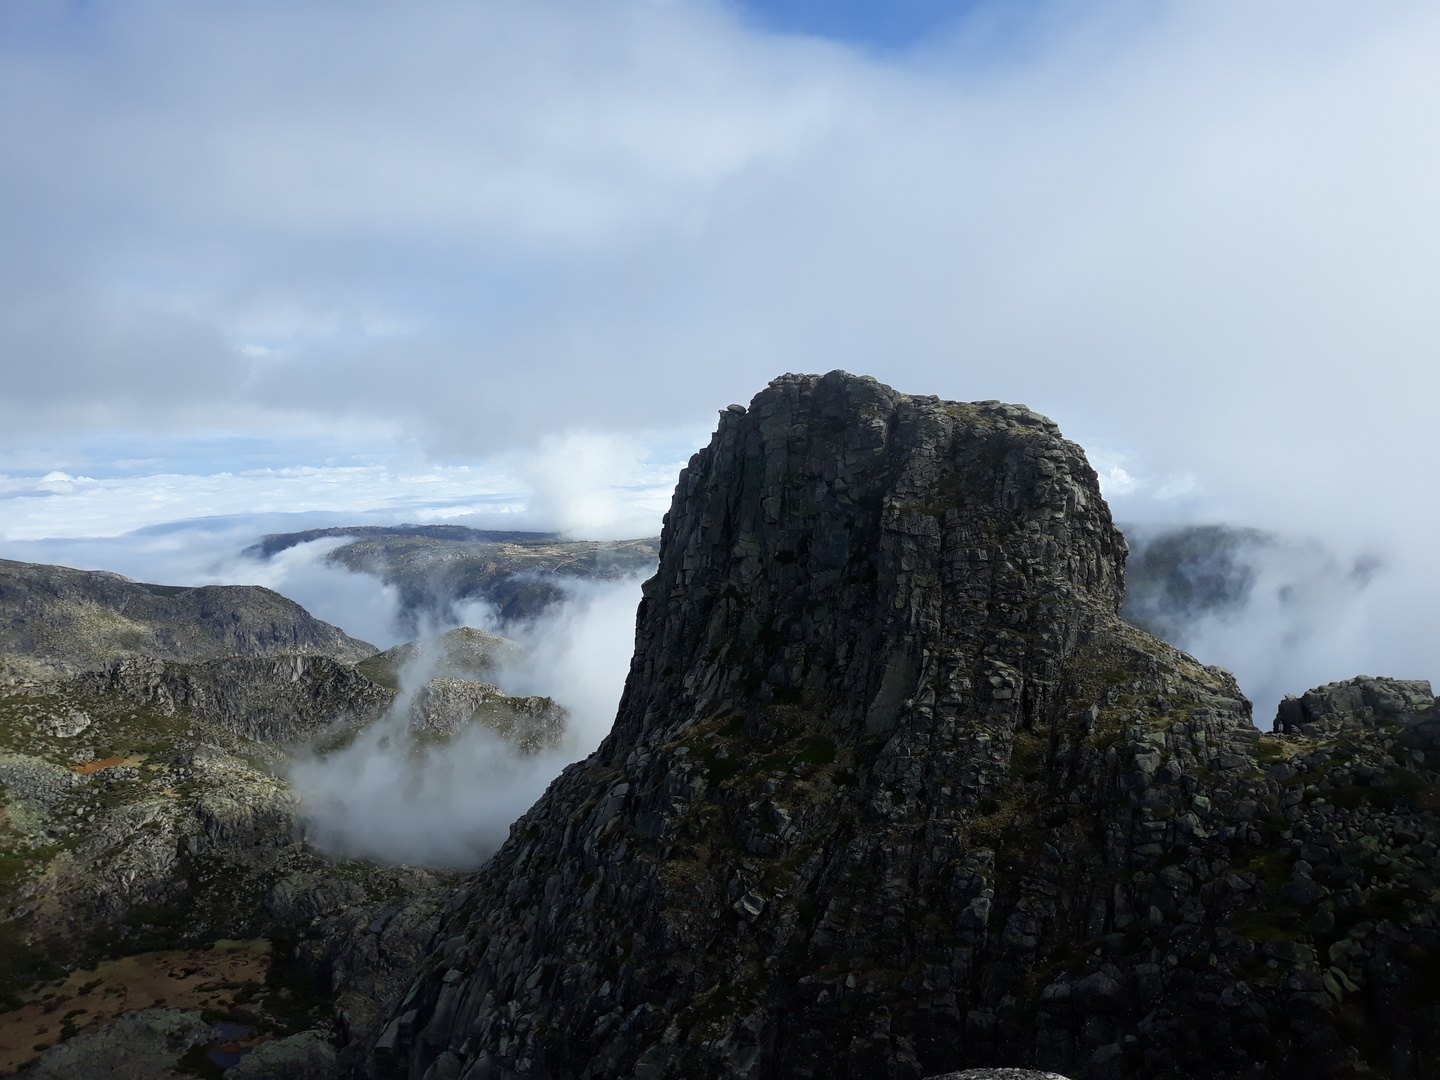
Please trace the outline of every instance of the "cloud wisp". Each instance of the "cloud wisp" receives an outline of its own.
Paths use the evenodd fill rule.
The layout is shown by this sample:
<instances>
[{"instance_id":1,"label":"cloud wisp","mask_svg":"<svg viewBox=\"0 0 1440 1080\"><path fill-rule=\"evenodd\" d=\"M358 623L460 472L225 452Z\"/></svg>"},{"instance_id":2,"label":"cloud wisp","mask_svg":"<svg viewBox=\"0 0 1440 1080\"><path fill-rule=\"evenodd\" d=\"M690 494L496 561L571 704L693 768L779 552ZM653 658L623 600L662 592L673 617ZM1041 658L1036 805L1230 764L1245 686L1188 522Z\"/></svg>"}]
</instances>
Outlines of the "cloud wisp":
<instances>
[{"instance_id":1,"label":"cloud wisp","mask_svg":"<svg viewBox=\"0 0 1440 1080\"><path fill-rule=\"evenodd\" d=\"M506 837L509 825L529 807L564 766L593 750L612 725L627 670L639 581L592 583L577 589L573 599L548 611L521 635L531 649L519 664L496 678L511 695L541 694L555 698L571 715L559 748L525 755L478 723L468 725L441 744L416 736L407 723L410 704L429 678L434 659L422 649L401 675L402 693L389 713L340 749L302 755L289 766L288 775L303 804L308 838L320 848L341 855L433 866L474 867ZM467 614L475 625L495 622L492 614L475 605Z\"/></svg>"},{"instance_id":2,"label":"cloud wisp","mask_svg":"<svg viewBox=\"0 0 1440 1080\"><path fill-rule=\"evenodd\" d=\"M1364 673L1390 674L1399 643L1375 624L1387 609L1395 610L1394 574L1372 551L1343 555L1311 537L1211 526L1178 528L1130 527L1126 533L1131 545L1124 616L1203 660L1232 670L1255 706L1255 723L1268 729L1280 698L1328 682Z\"/></svg>"}]
</instances>

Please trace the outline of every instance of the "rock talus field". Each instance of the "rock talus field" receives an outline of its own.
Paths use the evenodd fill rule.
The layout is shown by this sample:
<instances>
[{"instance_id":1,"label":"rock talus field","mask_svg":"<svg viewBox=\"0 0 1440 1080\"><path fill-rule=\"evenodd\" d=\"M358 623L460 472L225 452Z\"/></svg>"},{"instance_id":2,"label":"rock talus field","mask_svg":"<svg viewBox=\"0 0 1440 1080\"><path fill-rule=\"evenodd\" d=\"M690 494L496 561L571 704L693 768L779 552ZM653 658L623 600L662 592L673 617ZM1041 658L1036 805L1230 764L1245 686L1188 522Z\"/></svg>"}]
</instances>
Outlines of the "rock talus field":
<instances>
[{"instance_id":1,"label":"rock talus field","mask_svg":"<svg viewBox=\"0 0 1440 1080\"><path fill-rule=\"evenodd\" d=\"M906 396L865 377L782 376L745 407L730 406L711 441L682 472L638 617L635 654L613 731L593 756L568 768L512 830L507 844L451 898L419 973L370 1034L340 1051L339 1067L376 1080L558 1080L565 1078L915 1078L992 1066L1046 1070L1073 1077L1433 1076L1440 1067L1434 702L1428 684L1365 679L1318 689L1283 705L1276 734L1262 737L1234 680L1119 620L1126 550L1081 449L1025 407Z\"/></svg>"}]
</instances>

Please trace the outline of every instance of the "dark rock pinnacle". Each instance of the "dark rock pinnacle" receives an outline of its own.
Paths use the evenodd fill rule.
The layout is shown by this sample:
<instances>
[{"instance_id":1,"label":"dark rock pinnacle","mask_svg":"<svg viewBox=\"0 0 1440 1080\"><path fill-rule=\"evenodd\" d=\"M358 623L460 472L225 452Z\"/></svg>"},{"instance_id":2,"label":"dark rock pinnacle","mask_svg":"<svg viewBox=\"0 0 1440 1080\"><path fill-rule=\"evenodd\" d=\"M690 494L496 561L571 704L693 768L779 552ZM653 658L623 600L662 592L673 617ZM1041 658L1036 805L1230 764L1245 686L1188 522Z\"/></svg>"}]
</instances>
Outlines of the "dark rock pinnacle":
<instances>
[{"instance_id":1,"label":"dark rock pinnacle","mask_svg":"<svg viewBox=\"0 0 1440 1080\"><path fill-rule=\"evenodd\" d=\"M979 1066L1027 1067L1077 1076L1322 1076L1372 1060L1384 1068L1434 1066L1434 993L1415 970L1436 946L1425 859L1436 858L1425 747L1386 734L1425 713L1428 691L1407 683L1409 717L1337 716L1305 733L1262 740L1234 680L1120 621L1125 549L1082 451L1027 408L902 395L870 379L835 373L778 378L745 409L733 405L680 478L663 534L659 573L644 587L631 668L614 729L594 755L564 772L454 900L420 973L377 1030L357 1033L341 1059L362 1076L484 1080L919 1077ZM1328 801L1292 779L1319 776L1343 751L1355 791ZM1362 848L1391 867L1380 886Z\"/></svg>"}]
</instances>

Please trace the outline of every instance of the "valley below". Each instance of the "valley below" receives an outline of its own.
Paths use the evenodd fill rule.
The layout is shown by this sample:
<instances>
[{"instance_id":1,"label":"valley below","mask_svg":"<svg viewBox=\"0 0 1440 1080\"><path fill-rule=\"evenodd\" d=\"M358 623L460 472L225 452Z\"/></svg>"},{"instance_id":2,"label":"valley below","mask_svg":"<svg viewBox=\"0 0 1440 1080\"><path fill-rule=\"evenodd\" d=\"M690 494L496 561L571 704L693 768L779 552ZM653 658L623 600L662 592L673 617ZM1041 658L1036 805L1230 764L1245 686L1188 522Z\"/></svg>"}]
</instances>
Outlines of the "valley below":
<instances>
[{"instance_id":1,"label":"valley below","mask_svg":"<svg viewBox=\"0 0 1440 1080\"><path fill-rule=\"evenodd\" d=\"M219 1062L242 1028L249 1048L327 1024L321 1057L333 1064L336 1023L357 1032L378 1015L375 1007L398 989L429 941L458 869L382 864L318 849L288 770L297 757L320 761L387 724L400 753L434 752L478 729L519 759L557 749L566 733L567 711L547 697L509 697L493 682L520 651L514 641L467 626L383 652L345 635L268 590L246 587L183 588L135 583L112 574L0 561L0 888L0 1074L31 1063L58 1046L62 1074L108 1076L115 1048L103 1036L125 1012L161 1010L131 1041L152 1075L219 1075Z\"/></svg>"}]
</instances>

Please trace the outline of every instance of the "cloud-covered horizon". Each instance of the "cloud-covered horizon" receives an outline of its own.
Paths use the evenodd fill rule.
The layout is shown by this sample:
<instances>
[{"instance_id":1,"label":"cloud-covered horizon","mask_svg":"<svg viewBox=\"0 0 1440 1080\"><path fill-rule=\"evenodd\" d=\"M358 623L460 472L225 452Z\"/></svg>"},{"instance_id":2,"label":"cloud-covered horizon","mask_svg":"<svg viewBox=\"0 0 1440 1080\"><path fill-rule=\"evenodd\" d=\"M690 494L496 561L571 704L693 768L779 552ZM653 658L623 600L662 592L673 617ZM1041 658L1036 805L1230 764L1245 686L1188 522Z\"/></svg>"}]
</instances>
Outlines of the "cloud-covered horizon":
<instances>
[{"instance_id":1,"label":"cloud-covered horizon","mask_svg":"<svg viewBox=\"0 0 1440 1080\"><path fill-rule=\"evenodd\" d=\"M0 261L5 420L12 439L93 427L248 430L389 425L435 454L491 454L576 429L695 428L783 371L847 367L916 393L1026 401L1083 441L1130 447L1159 472L1189 469L1252 500L1261 492L1234 449L1263 454L1273 470L1316 466L1349 477L1376 460L1342 432L1318 439L1303 416L1430 391L1438 227L1432 186L1440 13L1420 4L1212 3L1037 5L1022 55L989 56L961 29L899 58L879 59L815 38L764 33L717 4L632 2L188 5L150 0L135 5L9 8L3 17L5 252Z\"/></svg>"}]
</instances>

